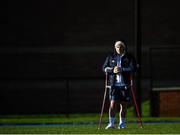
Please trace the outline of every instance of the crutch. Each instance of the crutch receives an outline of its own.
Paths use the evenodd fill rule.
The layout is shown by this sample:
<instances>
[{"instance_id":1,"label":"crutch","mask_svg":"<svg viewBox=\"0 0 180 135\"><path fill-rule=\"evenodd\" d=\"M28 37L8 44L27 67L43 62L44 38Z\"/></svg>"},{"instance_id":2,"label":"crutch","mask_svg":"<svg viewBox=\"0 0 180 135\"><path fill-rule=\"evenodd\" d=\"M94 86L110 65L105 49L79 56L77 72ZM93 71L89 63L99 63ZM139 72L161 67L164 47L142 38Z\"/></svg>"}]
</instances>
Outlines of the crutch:
<instances>
[{"instance_id":1,"label":"crutch","mask_svg":"<svg viewBox=\"0 0 180 135\"><path fill-rule=\"evenodd\" d=\"M139 124L140 128L143 128L142 121L139 111L136 100L136 97L134 93L133 80L133 78L131 74L130 79L131 84L130 84L132 96L133 96L133 99L135 106L138 117Z\"/></svg>"},{"instance_id":2,"label":"crutch","mask_svg":"<svg viewBox=\"0 0 180 135\"><path fill-rule=\"evenodd\" d=\"M107 88L108 88L107 83L108 75L106 72L105 77L105 88L103 100L101 111L99 123L98 129L101 129L102 121L103 114L104 110L105 100L106 100Z\"/></svg>"}]
</instances>

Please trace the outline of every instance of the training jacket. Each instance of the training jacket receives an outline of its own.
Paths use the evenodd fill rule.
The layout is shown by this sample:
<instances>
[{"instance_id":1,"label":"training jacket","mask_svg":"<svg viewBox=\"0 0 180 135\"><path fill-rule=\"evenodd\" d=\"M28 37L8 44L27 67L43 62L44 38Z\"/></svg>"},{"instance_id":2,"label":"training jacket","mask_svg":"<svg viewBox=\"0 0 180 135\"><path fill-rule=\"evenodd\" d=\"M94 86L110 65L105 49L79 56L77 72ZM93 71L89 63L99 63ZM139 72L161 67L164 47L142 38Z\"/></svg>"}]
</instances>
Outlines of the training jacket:
<instances>
[{"instance_id":1,"label":"training jacket","mask_svg":"<svg viewBox=\"0 0 180 135\"><path fill-rule=\"evenodd\" d=\"M121 58L121 72L124 80L125 86L129 86L131 84L130 79L130 74L131 76L135 72L137 68L135 67L137 67L136 62L134 57L128 53L125 53ZM113 72L114 67L117 66L116 56L118 55L117 53L113 53L109 55L108 55L103 65L103 71L108 74L108 86L114 86L115 84L116 74L114 73Z\"/></svg>"}]
</instances>

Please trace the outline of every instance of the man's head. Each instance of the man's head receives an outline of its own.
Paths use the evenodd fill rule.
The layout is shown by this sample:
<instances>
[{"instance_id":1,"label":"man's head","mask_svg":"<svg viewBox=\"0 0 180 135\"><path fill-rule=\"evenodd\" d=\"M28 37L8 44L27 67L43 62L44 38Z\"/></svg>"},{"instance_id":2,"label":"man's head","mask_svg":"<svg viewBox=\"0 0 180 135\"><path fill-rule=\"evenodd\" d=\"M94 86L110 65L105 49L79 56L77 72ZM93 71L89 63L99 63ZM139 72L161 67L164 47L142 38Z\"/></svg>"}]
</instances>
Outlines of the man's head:
<instances>
[{"instance_id":1,"label":"man's head","mask_svg":"<svg viewBox=\"0 0 180 135\"><path fill-rule=\"evenodd\" d=\"M124 42L120 41L116 41L114 47L115 45L115 49L117 53L118 54L122 55L123 54L126 52L126 44L125 46Z\"/></svg>"}]
</instances>

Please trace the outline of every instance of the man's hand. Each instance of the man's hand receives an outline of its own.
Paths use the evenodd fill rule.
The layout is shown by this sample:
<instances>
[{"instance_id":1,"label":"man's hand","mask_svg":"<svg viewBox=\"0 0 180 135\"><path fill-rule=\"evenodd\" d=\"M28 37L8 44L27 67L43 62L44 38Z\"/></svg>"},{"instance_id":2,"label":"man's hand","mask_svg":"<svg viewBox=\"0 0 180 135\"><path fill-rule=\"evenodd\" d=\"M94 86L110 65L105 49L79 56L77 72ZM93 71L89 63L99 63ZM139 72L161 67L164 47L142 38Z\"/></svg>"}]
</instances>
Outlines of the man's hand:
<instances>
[{"instance_id":1,"label":"man's hand","mask_svg":"<svg viewBox=\"0 0 180 135\"><path fill-rule=\"evenodd\" d=\"M117 74L115 73L120 73L121 72L120 67L116 66L115 66L113 70L114 73Z\"/></svg>"}]
</instances>

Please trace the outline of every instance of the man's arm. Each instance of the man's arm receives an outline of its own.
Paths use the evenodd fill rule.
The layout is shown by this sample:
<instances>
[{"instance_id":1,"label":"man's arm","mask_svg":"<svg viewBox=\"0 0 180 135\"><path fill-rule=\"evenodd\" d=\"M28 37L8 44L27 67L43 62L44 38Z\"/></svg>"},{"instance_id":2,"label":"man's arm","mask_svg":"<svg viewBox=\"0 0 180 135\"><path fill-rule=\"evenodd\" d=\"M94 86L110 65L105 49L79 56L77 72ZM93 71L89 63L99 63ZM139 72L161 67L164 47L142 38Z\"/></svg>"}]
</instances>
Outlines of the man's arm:
<instances>
[{"instance_id":1,"label":"man's arm","mask_svg":"<svg viewBox=\"0 0 180 135\"><path fill-rule=\"evenodd\" d=\"M103 72L110 74L113 73L113 69L114 68L110 67L109 61L109 57L108 55L103 65Z\"/></svg>"},{"instance_id":2,"label":"man's arm","mask_svg":"<svg viewBox=\"0 0 180 135\"><path fill-rule=\"evenodd\" d=\"M123 71L121 72L136 72L137 68L137 65L134 57L131 56L130 59L130 63L127 67L123 67L121 70Z\"/></svg>"}]
</instances>

